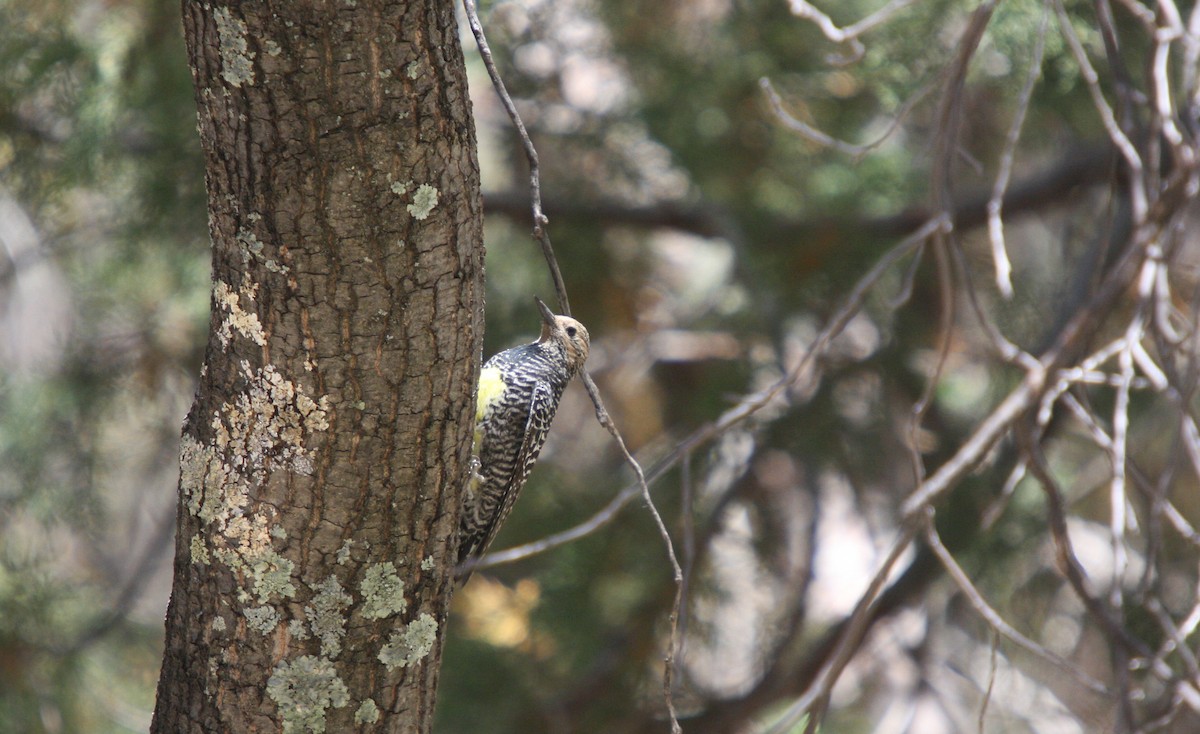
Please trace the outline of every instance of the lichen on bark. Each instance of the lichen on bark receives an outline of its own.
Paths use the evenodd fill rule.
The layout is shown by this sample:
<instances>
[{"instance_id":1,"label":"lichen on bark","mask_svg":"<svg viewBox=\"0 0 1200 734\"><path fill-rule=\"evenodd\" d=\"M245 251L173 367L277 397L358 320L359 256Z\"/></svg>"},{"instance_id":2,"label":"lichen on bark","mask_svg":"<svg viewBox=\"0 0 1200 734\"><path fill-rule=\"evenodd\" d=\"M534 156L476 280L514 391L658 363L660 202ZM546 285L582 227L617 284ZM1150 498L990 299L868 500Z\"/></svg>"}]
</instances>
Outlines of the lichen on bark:
<instances>
[{"instance_id":1,"label":"lichen on bark","mask_svg":"<svg viewBox=\"0 0 1200 734\"><path fill-rule=\"evenodd\" d=\"M450 558L463 471L469 456L473 392L478 370L482 308L481 208L473 131L453 2L442 0L220 6L183 0L184 24L196 87L200 136L205 151L213 249L212 319L200 384L181 442L179 531L164 663L152 732L344 731L377 719L379 729L428 732L436 687L440 637L453 584ZM384 69L420 69L420 74L379 74Z\"/></svg>"}]
</instances>

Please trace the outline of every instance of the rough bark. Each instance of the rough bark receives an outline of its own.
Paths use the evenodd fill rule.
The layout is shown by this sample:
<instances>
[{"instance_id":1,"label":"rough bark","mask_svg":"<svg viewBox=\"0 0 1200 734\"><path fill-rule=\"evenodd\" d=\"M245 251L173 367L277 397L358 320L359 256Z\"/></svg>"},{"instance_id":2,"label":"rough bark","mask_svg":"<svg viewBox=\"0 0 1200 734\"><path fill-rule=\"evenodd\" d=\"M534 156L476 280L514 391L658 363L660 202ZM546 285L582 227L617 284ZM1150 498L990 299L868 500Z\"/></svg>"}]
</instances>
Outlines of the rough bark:
<instances>
[{"instance_id":1,"label":"rough bark","mask_svg":"<svg viewBox=\"0 0 1200 734\"><path fill-rule=\"evenodd\" d=\"M460 486L470 447L472 394L478 371L483 297L481 211L474 133L453 6L448 0L310 0L213 5L185 0L183 14L207 167L214 282L210 339L200 385L183 433L174 589L168 613L166 645L153 732L429 731L449 595Z\"/></svg>"}]
</instances>

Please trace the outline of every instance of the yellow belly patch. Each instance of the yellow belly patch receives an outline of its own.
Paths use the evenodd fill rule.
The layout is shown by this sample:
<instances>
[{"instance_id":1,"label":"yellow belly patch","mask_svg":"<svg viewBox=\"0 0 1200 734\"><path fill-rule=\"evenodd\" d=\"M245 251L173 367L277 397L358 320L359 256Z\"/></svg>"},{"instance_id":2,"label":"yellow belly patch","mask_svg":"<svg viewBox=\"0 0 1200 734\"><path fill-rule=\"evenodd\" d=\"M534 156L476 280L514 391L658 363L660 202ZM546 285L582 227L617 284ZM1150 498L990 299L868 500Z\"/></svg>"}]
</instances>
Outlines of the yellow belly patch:
<instances>
[{"instance_id":1,"label":"yellow belly patch","mask_svg":"<svg viewBox=\"0 0 1200 734\"><path fill-rule=\"evenodd\" d=\"M489 367L482 370L480 374L477 395L477 403L476 422L481 421L484 417L488 406L494 402L499 400L506 389L506 385L502 378L499 368Z\"/></svg>"}]
</instances>

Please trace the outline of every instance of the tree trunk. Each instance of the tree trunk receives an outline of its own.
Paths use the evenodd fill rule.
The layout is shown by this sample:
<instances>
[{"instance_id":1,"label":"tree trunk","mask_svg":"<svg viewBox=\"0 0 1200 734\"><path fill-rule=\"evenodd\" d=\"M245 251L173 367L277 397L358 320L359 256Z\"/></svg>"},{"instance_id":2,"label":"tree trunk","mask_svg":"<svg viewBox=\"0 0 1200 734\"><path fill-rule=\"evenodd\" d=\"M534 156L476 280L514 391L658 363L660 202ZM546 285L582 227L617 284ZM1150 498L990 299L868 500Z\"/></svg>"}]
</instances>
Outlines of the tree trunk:
<instances>
[{"instance_id":1,"label":"tree trunk","mask_svg":"<svg viewBox=\"0 0 1200 734\"><path fill-rule=\"evenodd\" d=\"M214 282L209 343L198 392L183 431L174 588L167 618L166 647L152 731L161 732L429 731L450 591L461 482L469 455L473 390L479 363L483 289L481 211L474 133L453 6L449 0L352 0L214 5L184 0L183 14L207 167Z\"/></svg>"}]
</instances>

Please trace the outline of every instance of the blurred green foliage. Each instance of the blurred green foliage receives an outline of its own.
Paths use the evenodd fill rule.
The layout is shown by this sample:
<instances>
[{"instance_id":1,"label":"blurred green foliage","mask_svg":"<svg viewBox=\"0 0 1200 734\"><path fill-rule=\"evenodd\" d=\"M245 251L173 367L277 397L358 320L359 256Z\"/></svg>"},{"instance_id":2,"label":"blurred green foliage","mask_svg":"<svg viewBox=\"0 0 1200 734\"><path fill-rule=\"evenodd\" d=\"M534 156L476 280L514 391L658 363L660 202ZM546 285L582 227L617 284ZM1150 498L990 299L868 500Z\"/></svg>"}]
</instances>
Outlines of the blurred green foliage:
<instances>
[{"instance_id":1,"label":"blurred green foliage","mask_svg":"<svg viewBox=\"0 0 1200 734\"><path fill-rule=\"evenodd\" d=\"M195 112L176 8L168 3L140 2L117 4L16 1L0 4L0 197L14 200L36 227L38 240L24 251L9 250L1 267L7 356L0 372L0 733L145 731L161 656L161 608L168 577L177 433L199 364L209 304L203 170L194 128Z\"/></svg>"}]
</instances>

